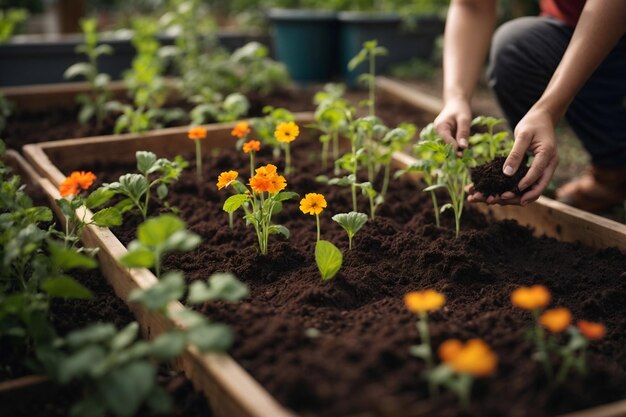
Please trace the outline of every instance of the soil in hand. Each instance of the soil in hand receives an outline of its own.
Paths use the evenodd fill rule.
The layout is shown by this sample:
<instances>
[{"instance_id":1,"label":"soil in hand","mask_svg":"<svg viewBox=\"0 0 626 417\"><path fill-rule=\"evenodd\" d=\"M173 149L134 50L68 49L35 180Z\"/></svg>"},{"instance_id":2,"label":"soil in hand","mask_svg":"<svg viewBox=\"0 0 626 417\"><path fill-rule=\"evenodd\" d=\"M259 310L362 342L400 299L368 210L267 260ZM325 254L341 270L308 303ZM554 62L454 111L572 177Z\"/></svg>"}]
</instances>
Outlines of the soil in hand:
<instances>
[{"instance_id":1,"label":"soil in hand","mask_svg":"<svg viewBox=\"0 0 626 417\"><path fill-rule=\"evenodd\" d=\"M481 193L486 197L491 196L498 196L506 192L512 192L517 195L521 195L523 190L518 189L518 185L521 179L525 176L529 169L526 162L526 158L516 173L512 176L508 176L503 173L503 167L507 157L495 157L492 161L475 167L471 169L471 176L475 190Z\"/></svg>"}]
</instances>

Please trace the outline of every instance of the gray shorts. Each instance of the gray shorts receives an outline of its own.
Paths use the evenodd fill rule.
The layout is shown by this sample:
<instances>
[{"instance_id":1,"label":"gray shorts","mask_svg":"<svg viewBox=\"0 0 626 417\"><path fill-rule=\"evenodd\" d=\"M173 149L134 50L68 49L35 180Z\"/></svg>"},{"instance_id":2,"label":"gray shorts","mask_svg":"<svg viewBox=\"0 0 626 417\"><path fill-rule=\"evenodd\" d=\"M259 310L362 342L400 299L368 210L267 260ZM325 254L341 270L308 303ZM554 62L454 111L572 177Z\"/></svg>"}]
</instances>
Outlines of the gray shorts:
<instances>
[{"instance_id":1,"label":"gray shorts","mask_svg":"<svg viewBox=\"0 0 626 417\"><path fill-rule=\"evenodd\" d=\"M541 96L563 56L573 33L574 29L554 19L545 17L523 17L503 24L496 32L492 43L488 73L489 82L510 124L513 129L529 109ZM576 96L566 114L567 121L591 155L594 164L607 168L626 167L626 36L624 36L590 78Z\"/></svg>"}]
</instances>

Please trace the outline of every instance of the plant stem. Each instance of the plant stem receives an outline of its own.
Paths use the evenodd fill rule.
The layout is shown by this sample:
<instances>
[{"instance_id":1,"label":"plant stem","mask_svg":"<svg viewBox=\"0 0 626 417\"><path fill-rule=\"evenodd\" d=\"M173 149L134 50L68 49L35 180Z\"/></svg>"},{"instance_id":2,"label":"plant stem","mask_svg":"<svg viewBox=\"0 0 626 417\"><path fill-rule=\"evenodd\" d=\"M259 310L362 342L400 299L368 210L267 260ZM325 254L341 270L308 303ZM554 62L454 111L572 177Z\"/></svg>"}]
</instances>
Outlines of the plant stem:
<instances>
[{"instance_id":1,"label":"plant stem","mask_svg":"<svg viewBox=\"0 0 626 417\"><path fill-rule=\"evenodd\" d=\"M460 406L463 411L467 412L470 408L471 392L473 380L471 375L463 374L458 377L464 380L464 382L460 384L461 388L458 393L460 402Z\"/></svg>"},{"instance_id":2,"label":"plant stem","mask_svg":"<svg viewBox=\"0 0 626 417\"><path fill-rule=\"evenodd\" d=\"M334 131L336 132L333 132L333 159L336 161L339 157L339 142L338 131ZM335 174L338 175L339 171L337 166L335 166Z\"/></svg>"},{"instance_id":3,"label":"plant stem","mask_svg":"<svg viewBox=\"0 0 626 417\"><path fill-rule=\"evenodd\" d=\"M370 51L369 58L370 75L369 84L369 116L375 116L375 58L374 51Z\"/></svg>"},{"instance_id":4,"label":"plant stem","mask_svg":"<svg viewBox=\"0 0 626 417\"><path fill-rule=\"evenodd\" d=\"M198 178L201 179L202 177L202 161L201 148L201 144L199 139L195 139L196 153L196 170Z\"/></svg>"},{"instance_id":5,"label":"plant stem","mask_svg":"<svg viewBox=\"0 0 626 417\"><path fill-rule=\"evenodd\" d=\"M255 167L254 160L254 151L251 151L250 154L250 178L254 177L254 165Z\"/></svg>"},{"instance_id":6,"label":"plant stem","mask_svg":"<svg viewBox=\"0 0 626 417\"><path fill-rule=\"evenodd\" d=\"M286 143L285 145L286 159L286 165L285 172L286 174L290 174L291 172L291 162L290 147L290 143Z\"/></svg>"},{"instance_id":7,"label":"plant stem","mask_svg":"<svg viewBox=\"0 0 626 417\"><path fill-rule=\"evenodd\" d=\"M319 215L316 215L317 233L317 242L321 241L320 240L320 224Z\"/></svg>"},{"instance_id":8,"label":"plant stem","mask_svg":"<svg viewBox=\"0 0 626 417\"><path fill-rule=\"evenodd\" d=\"M349 250L353 249L352 248L352 237L353 237L351 233L348 233L349 243Z\"/></svg>"},{"instance_id":9,"label":"plant stem","mask_svg":"<svg viewBox=\"0 0 626 417\"><path fill-rule=\"evenodd\" d=\"M536 308L532 313L534 318L535 324L535 335L537 347L542 357L541 360L549 380L553 380L553 373L552 366L549 359L548 354L547 348L545 342L545 334L542 327L539 323L539 317L540 311Z\"/></svg>"},{"instance_id":10,"label":"plant stem","mask_svg":"<svg viewBox=\"0 0 626 417\"><path fill-rule=\"evenodd\" d=\"M322 169L325 171L327 169L328 159L329 144L327 141L322 143Z\"/></svg>"},{"instance_id":11,"label":"plant stem","mask_svg":"<svg viewBox=\"0 0 626 417\"><path fill-rule=\"evenodd\" d=\"M438 204L436 195L434 190L431 190L430 192L433 205L434 209L436 225L438 227L440 227L440 216Z\"/></svg>"},{"instance_id":12,"label":"plant stem","mask_svg":"<svg viewBox=\"0 0 626 417\"><path fill-rule=\"evenodd\" d=\"M390 177L390 164L385 164L385 166L383 182L381 193L383 197L386 195L388 189Z\"/></svg>"},{"instance_id":13,"label":"plant stem","mask_svg":"<svg viewBox=\"0 0 626 417\"><path fill-rule=\"evenodd\" d=\"M232 230L233 226L233 214L234 214L233 212L229 212L228 214L229 220L229 226Z\"/></svg>"}]
</instances>

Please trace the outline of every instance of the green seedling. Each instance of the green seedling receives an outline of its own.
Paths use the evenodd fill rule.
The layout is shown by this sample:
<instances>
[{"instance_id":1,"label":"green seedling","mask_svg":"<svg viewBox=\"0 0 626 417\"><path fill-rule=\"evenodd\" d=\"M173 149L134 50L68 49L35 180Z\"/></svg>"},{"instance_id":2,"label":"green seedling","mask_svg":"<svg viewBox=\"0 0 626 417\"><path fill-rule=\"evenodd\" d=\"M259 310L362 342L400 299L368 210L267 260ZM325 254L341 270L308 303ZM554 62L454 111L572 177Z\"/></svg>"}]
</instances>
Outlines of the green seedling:
<instances>
[{"instance_id":1,"label":"green seedling","mask_svg":"<svg viewBox=\"0 0 626 417\"><path fill-rule=\"evenodd\" d=\"M340 213L333 216L332 219L336 222L347 232L349 241L349 249L352 249L352 242L353 238L364 225L367 221L367 214L352 211L348 213Z\"/></svg>"}]
</instances>

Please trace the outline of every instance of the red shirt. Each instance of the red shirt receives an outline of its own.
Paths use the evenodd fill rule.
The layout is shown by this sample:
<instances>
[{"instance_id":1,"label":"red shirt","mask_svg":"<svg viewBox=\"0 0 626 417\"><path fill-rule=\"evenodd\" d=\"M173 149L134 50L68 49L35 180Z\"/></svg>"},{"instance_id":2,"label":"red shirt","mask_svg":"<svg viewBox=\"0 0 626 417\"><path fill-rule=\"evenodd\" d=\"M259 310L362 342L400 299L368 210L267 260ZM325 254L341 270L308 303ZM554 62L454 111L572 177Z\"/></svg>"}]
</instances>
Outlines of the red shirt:
<instances>
[{"instance_id":1,"label":"red shirt","mask_svg":"<svg viewBox=\"0 0 626 417\"><path fill-rule=\"evenodd\" d=\"M585 4L586 0L541 0L540 7L542 16L549 16L557 19L572 27L576 26Z\"/></svg>"}]
</instances>

